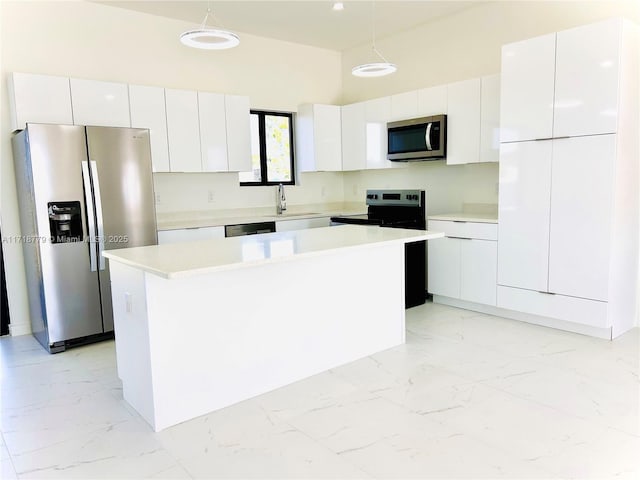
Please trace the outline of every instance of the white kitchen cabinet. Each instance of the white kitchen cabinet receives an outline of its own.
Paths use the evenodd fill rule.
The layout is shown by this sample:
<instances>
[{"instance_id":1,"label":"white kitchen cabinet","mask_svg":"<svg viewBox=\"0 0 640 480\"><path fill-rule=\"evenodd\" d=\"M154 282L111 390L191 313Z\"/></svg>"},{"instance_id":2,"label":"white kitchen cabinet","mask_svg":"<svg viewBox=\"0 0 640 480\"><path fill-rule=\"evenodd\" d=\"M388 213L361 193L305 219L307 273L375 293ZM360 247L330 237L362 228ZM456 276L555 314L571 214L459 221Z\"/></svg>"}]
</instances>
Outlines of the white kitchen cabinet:
<instances>
[{"instance_id":1,"label":"white kitchen cabinet","mask_svg":"<svg viewBox=\"0 0 640 480\"><path fill-rule=\"evenodd\" d=\"M198 107L197 92L193 91L170 89L165 89L167 124L170 167L172 172L202 172Z\"/></svg>"},{"instance_id":2,"label":"white kitchen cabinet","mask_svg":"<svg viewBox=\"0 0 640 480\"><path fill-rule=\"evenodd\" d=\"M206 172L225 172L229 171L227 145L227 134L225 104L225 95L206 92L197 92L200 138L200 146L202 165L202 170Z\"/></svg>"},{"instance_id":3,"label":"white kitchen cabinet","mask_svg":"<svg viewBox=\"0 0 640 480\"><path fill-rule=\"evenodd\" d=\"M500 150L499 191L498 284L540 291L548 291L549 223L551 212L551 191L552 141L543 141L521 142L502 144Z\"/></svg>"},{"instance_id":4,"label":"white kitchen cabinet","mask_svg":"<svg viewBox=\"0 0 640 480\"><path fill-rule=\"evenodd\" d=\"M418 91L416 90L399 94L391 95L391 120L394 121L412 119L418 117Z\"/></svg>"},{"instance_id":5,"label":"white kitchen cabinet","mask_svg":"<svg viewBox=\"0 0 640 480\"><path fill-rule=\"evenodd\" d=\"M387 96L371 100L364 102L365 106L365 125L366 147L366 169L373 169L390 168L394 166L387 158L387 123L391 117L391 97Z\"/></svg>"},{"instance_id":6,"label":"white kitchen cabinet","mask_svg":"<svg viewBox=\"0 0 640 480\"><path fill-rule=\"evenodd\" d=\"M500 138L500 74L481 77L480 143L479 162L499 162Z\"/></svg>"},{"instance_id":7,"label":"white kitchen cabinet","mask_svg":"<svg viewBox=\"0 0 640 480\"><path fill-rule=\"evenodd\" d=\"M552 136L555 71L555 55L556 33L508 44L502 47L500 112L501 142L513 142L548 138ZM575 78L577 83L582 78Z\"/></svg>"},{"instance_id":8,"label":"white kitchen cabinet","mask_svg":"<svg viewBox=\"0 0 640 480\"><path fill-rule=\"evenodd\" d=\"M551 204L549 258L549 282L548 291L565 295L604 301L608 300L608 292L612 226L611 212L613 207L614 162L616 151L616 135L597 135L554 140L551 191Z\"/></svg>"},{"instance_id":9,"label":"white kitchen cabinet","mask_svg":"<svg viewBox=\"0 0 640 480\"><path fill-rule=\"evenodd\" d=\"M418 90L418 104L417 115L418 117L438 115L447 113L447 85L442 85L433 87L425 88Z\"/></svg>"},{"instance_id":10,"label":"white kitchen cabinet","mask_svg":"<svg viewBox=\"0 0 640 480\"><path fill-rule=\"evenodd\" d=\"M431 231L441 231L445 233L445 238L430 241L428 247L428 291L433 294L476 303L496 306L497 246L497 225L487 223L429 220L427 228Z\"/></svg>"},{"instance_id":11,"label":"white kitchen cabinet","mask_svg":"<svg viewBox=\"0 0 640 480\"><path fill-rule=\"evenodd\" d=\"M123 83L106 82L71 78L70 83L72 105L74 124L79 125L126 127L131 127L129 107L128 85Z\"/></svg>"},{"instance_id":12,"label":"white kitchen cabinet","mask_svg":"<svg viewBox=\"0 0 640 480\"><path fill-rule=\"evenodd\" d=\"M228 171L233 172L251 171L252 167L251 140L250 111L250 102L249 97L237 95L225 95L225 105L226 123L227 141Z\"/></svg>"},{"instance_id":13,"label":"white kitchen cabinet","mask_svg":"<svg viewBox=\"0 0 640 480\"><path fill-rule=\"evenodd\" d=\"M160 87L133 85L129 85L129 97L131 121L131 126L135 128L147 128L150 132L150 139L152 163L153 172L170 172L168 143L167 136L166 110L165 105L164 88Z\"/></svg>"},{"instance_id":14,"label":"white kitchen cabinet","mask_svg":"<svg viewBox=\"0 0 640 480\"><path fill-rule=\"evenodd\" d=\"M7 77L8 95L10 111L10 126L12 131L26 129L26 122L37 123L45 123L73 125L73 119L69 78L65 77L20 73L14 72Z\"/></svg>"},{"instance_id":15,"label":"white kitchen cabinet","mask_svg":"<svg viewBox=\"0 0 640 480\"><path fill-rule=\"evenodd\" d=\"M475 163L479 162L480 140L481 82L479 78L448 84L447 127L447 148L446 161L448 165Z\"/></svg>"},{"instance_id":16,"label":"white kitchen cabinet","mask_svg":"<svg viewBox=\"0 0 640 480\"><path fill-rule=\"evenodd\" d=\"M606 21L558 32L556 48L555 99L553 137L616 133L617 123L621 37L623 24L621 19L611 19Z\"/></svg>"},{"instance_id":17,"label":"white kitchen cabinet","mask_svg":"<svg viewBox=\"0 0 640 480\"><path fill-rule=\"evenodd\" d=\"M158 244L160 245L174 243L221 238L225 238L224 226L216 226L212 227L205 227L170 230L164 230L158 231Z\"/></svg>"},{"instance_id":18,"label":"white kitchen cabinet","mask_svg":"<svg viewBox=\"0 0 640 480\"><path fill-rule=\"evenodd\" d=\"M296 118L296 134L297 138L296 145L297 163L299 171L305 172L316 171L342 171L342 146L341 107L331 105L305 104L299 106Z\"/></svg>"},{"instance_id":19,"label":"white kitchen cabinet","mask_svg":"<svg viewBox=\"0 0 640 480\"><path fill-rule=\"evenodd\" d=\"M428 252L427 272L428 278L427 283L428 291L435 295L440 295L453 298L460 298L460 281L461 267L460 240L456 238L443 237L429 241L427 246ZM435 231L430 224L429 229Z\"/></svg>"},{"instance_id":20,"label":"white kitchen cabinet","mask_svg":"<svg viewBox=\"0 0 640 480\"><path fill-rule=\"evenodd\" d=\"M341 106L342 142L342 167L343 171L362 170L366 169L366 136L365 103L361 102L352 104Z\"/></svg>"},{"instance_id":21,"label":"white kitchen cabinet","mask_svg":"<svg viewBox=\"0 0 640 480\"><path fill-rule=\"evenodd\" d=\"M314 218L295 219L279 220L276 221L276 232L280 232L306 229L313 228L326 227L330 226L330 217L316 217Z\"/></svg>"}]
</instances>

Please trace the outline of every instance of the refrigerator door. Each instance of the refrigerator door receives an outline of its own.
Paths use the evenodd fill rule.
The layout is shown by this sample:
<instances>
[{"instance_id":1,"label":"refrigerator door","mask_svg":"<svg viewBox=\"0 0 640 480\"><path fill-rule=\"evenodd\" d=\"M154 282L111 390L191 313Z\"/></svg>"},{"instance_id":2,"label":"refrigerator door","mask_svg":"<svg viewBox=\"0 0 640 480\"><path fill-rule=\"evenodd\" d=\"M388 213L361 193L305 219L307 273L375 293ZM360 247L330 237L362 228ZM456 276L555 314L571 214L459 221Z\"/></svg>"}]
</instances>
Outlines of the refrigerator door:
<instances>
[{"instance_id":1,"label":"refrigerator door","mask_svg":"<svg viewBox=\"0 0 640 480\"><path fill-rule=\"evenodd\" d=\"M103 314L105 331L113 331L113 319L111 293L108 264L100 253L104 250L153 245L157 244L157 233L150 148L149 131L145 129L138 129L103 127L86 127L88 149L96 207L99 241L99 253L98 260Z\"/></svg>"},{"instance_id":2,"label":"refrigerator door","mask_svg":"<svg viewBox=\"0 0 640 480\"><path fill-rule=\"evenodd\" d=\"M83 163L87 161L84 127L57 125L29 124L27 128L28 137L25 161L32 179L32 205L37 235L34 245L35 262L40 264L39 273L42 277L28 279L30 296L39 295L44 324L48 332L48 345L43 345L53 351L52 344L103 332L98 277L97 272L91 272L91 249L97 248L88 236L87 220L93 221L94 213L91 205L86 202L87 197L91 203L90 192L84 192ZM25 255L31 255L26 248ZM39 311L31 315L40 315Z\"/></svg>"}]
</instances>

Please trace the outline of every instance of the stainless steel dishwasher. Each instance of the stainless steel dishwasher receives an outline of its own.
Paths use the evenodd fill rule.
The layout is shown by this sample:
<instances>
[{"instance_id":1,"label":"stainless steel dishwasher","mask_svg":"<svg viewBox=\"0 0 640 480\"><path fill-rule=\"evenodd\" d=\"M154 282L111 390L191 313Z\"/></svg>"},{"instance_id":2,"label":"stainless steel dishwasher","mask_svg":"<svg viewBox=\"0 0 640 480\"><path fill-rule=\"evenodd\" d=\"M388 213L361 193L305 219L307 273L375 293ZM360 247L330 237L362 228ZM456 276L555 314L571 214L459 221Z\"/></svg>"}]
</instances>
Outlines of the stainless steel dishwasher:
<instances>
[{"instance_id":1,"label":"stainless steel dishwasher","mask_svg":"<svg viewBox=\"0 0 640 480\"><path fill-rule=\"evenodd\" d=\"M249 223L245 224L225 225L225 237L231 237L275 232L276 228L274 220L269 222Z\"/></svg>"}]
</instances>

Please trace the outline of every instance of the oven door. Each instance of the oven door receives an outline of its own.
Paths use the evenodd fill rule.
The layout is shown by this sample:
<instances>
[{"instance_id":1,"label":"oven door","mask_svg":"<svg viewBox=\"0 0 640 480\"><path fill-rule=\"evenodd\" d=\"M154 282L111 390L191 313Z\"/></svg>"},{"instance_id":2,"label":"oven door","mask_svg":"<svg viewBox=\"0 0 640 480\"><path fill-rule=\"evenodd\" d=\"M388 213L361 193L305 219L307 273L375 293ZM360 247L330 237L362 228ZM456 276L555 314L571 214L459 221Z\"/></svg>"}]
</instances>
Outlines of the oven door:
<instances>
[{"instance_id":1,"label":"oven door","mask_svg":"<svg viewBox=\"0 0 640 480\"><path fill-rule=\"evenodd\" d=\"M388 143L388 153L387 158L392 161L405 161L446 158L446 114L437 116L427 117L404 121L387 123Z\"/></svg>"}]
</instances>

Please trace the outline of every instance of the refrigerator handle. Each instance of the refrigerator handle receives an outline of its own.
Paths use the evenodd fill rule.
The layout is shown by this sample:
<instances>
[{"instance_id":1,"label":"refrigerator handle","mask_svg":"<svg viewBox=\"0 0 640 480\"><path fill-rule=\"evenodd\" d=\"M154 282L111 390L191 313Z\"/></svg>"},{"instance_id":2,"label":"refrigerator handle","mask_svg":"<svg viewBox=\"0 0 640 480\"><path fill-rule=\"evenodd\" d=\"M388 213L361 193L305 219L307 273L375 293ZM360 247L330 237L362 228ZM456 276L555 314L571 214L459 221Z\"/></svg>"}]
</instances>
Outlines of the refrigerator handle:
<instances>
[{"instance_id":1,"label":"refrigerator handle","mask_svg":"<svg viewBox=\"0 0 640 480\"><path fill-rule=\"evenodd\" d=\"M105 270L105 259L102 255L104 250L105 242L104 224L102 210L102 206L100 188L97 169L97 165L95 161L90 161L91 175L93 183L93 188L95 203L96 218L97 222L98 244L98 254L99 270Z\"/></svg>"},{"instance_id":2,"label":"refrigerator handle","mask_svg":"<svg viewBox=\"0 0 640 480\"><path fill-rule=\"evenodd\" d=\"M82 170L82 174L84 189L85 203L85 207L87 211L87 215L86 215L88 226L87 224L89 239L90 265L90 270L93 272L97 271L97 260L95 244L96 242L95 206L93 200L89 170L89 166L87 161L81 161Z\"/></svg>"}]
</instances>

